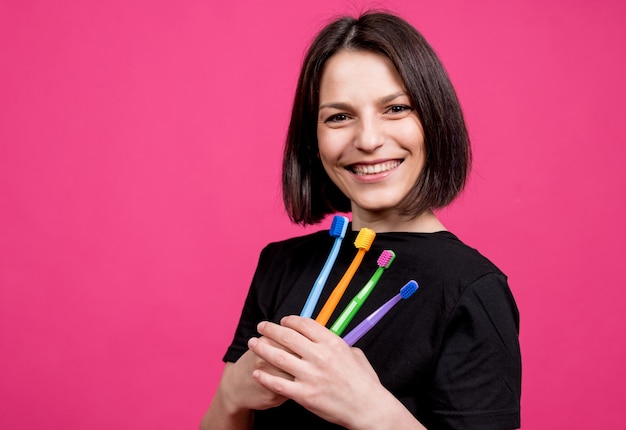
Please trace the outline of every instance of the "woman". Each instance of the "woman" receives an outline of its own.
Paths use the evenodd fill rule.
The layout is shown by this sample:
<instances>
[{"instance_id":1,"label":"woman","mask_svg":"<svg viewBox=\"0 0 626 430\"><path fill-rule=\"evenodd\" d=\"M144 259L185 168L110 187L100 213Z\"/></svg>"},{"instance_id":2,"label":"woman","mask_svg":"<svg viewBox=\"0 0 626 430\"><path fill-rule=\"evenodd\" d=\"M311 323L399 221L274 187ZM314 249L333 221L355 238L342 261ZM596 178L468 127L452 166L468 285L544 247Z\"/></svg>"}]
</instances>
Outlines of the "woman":
<instances>
[{"instance_id":1,"label":"woman","mask_svg":"<svg viewBox=\"0 0 626 430\"><path fill-rule=\"evenodd\" d=\"M460 106L446 73L430 46L414 28L400 18L385 13L367 13L357 18L340 18L323 29L309 48L299 79L285 151L283 166L284 202L293 222L311 225L336 212L352 212L352 222L326 285L335 285L356 254L351 244L361 227L376 231L375 239L330 321L334 320L345 305L369 279L381 250L392 249L397 256L347 330L394 295L407 280L416 279L420 286L415 296L400 304L352 347L316 321L298 315L334 241L325 231L268 245L262 252L233 342L225 356L226 365L218 389L202 424L202 429L296 428L403 429L444 428L509 429L518 427L521 377L517 309L504 274L475 250L465 245L442 225L432 210L448 205L464 187L471 160L469 142ZM326 287L317 307L317 312L333 288Z\"/></svg>"}]
</instances>

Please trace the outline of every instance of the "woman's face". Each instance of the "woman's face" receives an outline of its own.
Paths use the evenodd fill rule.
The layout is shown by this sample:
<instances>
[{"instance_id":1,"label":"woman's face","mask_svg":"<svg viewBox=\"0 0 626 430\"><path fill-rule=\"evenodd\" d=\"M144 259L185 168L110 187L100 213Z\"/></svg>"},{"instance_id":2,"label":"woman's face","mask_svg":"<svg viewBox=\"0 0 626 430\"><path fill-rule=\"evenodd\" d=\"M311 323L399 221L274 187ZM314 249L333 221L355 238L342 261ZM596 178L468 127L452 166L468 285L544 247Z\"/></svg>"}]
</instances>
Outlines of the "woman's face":
<instances>
[{"instance_id":1,"label":"woman's face","mask_svg":"<svg viewBox=\"0 0 626 430\"><path fill-rule=\"evenodd\" d=\"M373 52L341 50L327 61L321 77L317 132L320 159L329 177L352 202L353 217L377 218L393 211L414 186L423 169L425 162L424 135L421 123L410 101L401 79L387 58Z\"/></svg>"}]
</instances>

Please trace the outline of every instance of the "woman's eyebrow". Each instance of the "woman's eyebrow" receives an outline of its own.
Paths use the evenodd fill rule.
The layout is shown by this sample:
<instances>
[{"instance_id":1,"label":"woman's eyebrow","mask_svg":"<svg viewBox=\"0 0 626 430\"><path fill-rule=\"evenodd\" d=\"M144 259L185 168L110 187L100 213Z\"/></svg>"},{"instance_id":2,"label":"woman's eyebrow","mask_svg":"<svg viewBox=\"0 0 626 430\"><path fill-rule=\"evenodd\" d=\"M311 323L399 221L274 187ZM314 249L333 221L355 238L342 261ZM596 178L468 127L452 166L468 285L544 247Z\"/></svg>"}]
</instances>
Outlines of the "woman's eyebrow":
<instances>
[{"instance_id":1,"label":"woman's eyebrow","mask_svg":"<svg viewBox=\"0 0 626 430\"><path fill-rule=\"evenodd\" d=\"M328 108L332 108L340 110L348 110L352 106L348 103L342 102L328 102L320 104L319 109ZM393 93L389 95L381 97L378 101L379 104L384 104L392 101L400 97L408 95L404 92L396 92L398 93Z\"/></svg>"},{"instance_id":2,"label":"woman's eyebrow","mask_svg":"<svg viewBox=\"0 0 626 430\"><path fill-rule=\"evenodd\" d=\"M384 104L392 101L397 98L404 96L406 96L408 95L404 92L397 92L399 93L394 93L383 97L379 99L379 103L382 104Z\"/></svg>"},{"instance_id":3,"label":"woman's eyebrow","mask_svg":"<svg viewBox=\"0 0 626 430\"><path fill-rule=\"evenodd\" d=\"M320 105L318 109L327 108L332 108L342 110L347 110L350 108L350 104L342 102L328 102Z\"/></svg>"}]
</instances>

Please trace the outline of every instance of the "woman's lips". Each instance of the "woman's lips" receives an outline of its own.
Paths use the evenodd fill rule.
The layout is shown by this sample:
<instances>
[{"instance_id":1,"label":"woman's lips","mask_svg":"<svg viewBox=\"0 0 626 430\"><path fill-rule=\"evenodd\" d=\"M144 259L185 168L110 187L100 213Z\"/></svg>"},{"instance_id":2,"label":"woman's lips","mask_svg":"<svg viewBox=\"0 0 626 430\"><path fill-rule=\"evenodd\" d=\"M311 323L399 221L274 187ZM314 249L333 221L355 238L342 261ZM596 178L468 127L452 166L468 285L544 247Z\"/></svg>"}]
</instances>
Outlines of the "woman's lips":
<instances>
[{"instance_id":1,"label":"woman's lips","mask_svg":"<svg viewBox=\"0 0 626 430\"><path fill-rule=\"evenodd\" d=\"M401 164L403 160L392 160L383 162L368 164L353 164L347 167L351 172L358 176L374 175L386 172L392 170L397 167Z\"/></svg>"}]
</instances>

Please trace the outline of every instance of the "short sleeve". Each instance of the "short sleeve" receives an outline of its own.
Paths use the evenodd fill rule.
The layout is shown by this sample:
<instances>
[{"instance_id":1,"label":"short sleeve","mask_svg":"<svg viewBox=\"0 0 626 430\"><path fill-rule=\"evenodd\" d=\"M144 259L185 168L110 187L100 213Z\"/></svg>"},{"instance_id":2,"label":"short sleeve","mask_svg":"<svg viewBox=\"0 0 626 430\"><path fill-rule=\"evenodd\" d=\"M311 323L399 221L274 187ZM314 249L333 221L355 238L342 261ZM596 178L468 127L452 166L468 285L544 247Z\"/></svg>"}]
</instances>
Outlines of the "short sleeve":
<instances>
[{"instance_id":1,"label":"short sleeve","mask_svg":"<svg viewBox=\"0 0 626 430\"><path fill-rule=\"evenodd\" d=\"M267 316L260 301L260 296L264 295L259 290L264 283L264 279L266 275L264 269L268 265L267 261L270 257L272 247L268 246L262 250L247 296L245 300L238 324L231 344L228 348L223 358L224 362L235 362L248 350L247 343L251 337L258 335L256 327L261 320L267 319Z\"/></svg>"},{"instance_id":2,"label":"short sleeve","mask_svg":"<svg viewBox=\"0 0 626 430\"><path fill-rule=\"evenodd\" d=\"M472 283L462 294L447 323L433 382L428 395L435 424L432 428L498 430L520 428L521 368L521 358L518 338L519 328L519 313L504 274L490 273Z\"/></svg>"}]
</instances>

